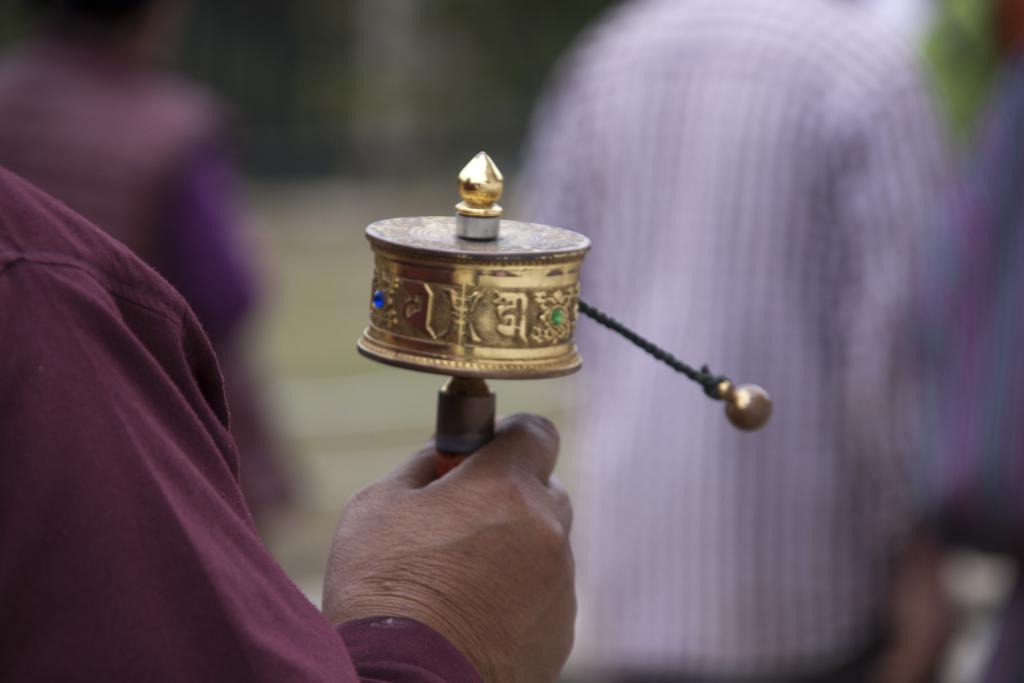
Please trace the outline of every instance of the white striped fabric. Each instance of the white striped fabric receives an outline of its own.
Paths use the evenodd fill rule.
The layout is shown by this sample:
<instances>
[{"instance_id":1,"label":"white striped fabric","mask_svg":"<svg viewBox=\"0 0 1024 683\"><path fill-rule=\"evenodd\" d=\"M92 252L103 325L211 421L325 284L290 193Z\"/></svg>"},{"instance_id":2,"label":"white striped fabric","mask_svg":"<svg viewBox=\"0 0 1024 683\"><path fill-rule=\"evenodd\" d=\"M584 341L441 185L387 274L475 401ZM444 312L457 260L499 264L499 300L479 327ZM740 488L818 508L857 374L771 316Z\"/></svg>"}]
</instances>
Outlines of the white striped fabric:
<instances>
[{"instance_id":1,"label":"white striped fabric","mask_svg":"<svg viewBox=\"0 0 1024 683\"><path fill-rule=\"evenodd\" d=\"M777 405L769 428L754 435L736 433L697 387L606 331L582 319L579 332L585 360L577 537L581 606L578 651L583 664L621 669L675 671L724 677L824 669L851 656L876 632L887 590L887 561L911 521L905 465L913 431L905 426L910 364L901 354L899 327L906 320L905 279L947 171L939 133L910 50L883 34L860 6L826 0L657 0L628 3L589 32L564 63L537 117L524 171L529 219L576 229L593 237L594 247L584 266L584 298L690 361L769 388Z\"/></svg>"}]
</instances>

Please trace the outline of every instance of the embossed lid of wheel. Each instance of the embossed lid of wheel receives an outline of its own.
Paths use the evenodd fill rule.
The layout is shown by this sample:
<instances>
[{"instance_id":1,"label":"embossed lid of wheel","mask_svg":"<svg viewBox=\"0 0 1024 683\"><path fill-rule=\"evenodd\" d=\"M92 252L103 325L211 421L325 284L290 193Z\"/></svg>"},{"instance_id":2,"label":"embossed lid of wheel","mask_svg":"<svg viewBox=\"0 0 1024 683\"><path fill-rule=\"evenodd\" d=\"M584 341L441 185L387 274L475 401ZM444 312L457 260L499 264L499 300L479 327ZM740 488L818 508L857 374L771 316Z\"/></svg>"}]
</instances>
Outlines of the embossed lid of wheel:
<instances>
[{"instance_id":1,"label":"embossed lid of wheel","mask_svg":"<svg viewBox=\"0 0 1024 683\"><path fill-rule=\"evenodd\" d=\"M384 219L370 224L366 229L366 237L377 246L413 252L425 257L433 255L440 259L496 261L518 261L535 258L578 260L590 249L590 240L583 235L567 229L540 224L502 219L499 236L492 240L475 240L459 238L456 231L456 219L452 216L428 216Z\"/></svg>"}]
</instances>

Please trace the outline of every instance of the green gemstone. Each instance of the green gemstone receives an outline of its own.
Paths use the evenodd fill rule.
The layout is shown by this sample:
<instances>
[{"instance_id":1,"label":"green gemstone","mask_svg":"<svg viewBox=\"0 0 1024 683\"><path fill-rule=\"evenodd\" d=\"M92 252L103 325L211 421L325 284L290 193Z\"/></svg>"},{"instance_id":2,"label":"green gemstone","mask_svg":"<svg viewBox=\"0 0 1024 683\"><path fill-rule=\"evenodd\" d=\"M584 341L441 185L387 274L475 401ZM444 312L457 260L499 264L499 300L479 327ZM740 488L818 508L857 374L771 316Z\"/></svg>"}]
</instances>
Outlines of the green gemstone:
<instances>
[{"instance_id":1,"label":"green gemstone","mask_svg":"<svg viewBox=\"0 0 1024 683\"><path fill-rule=\"evenodd\" d=\"M566 314L564 309L560 308L555 308L551 314L551 321L553 325L558 326L562 325L566 319Z\"/></svg>"}]
</instances>

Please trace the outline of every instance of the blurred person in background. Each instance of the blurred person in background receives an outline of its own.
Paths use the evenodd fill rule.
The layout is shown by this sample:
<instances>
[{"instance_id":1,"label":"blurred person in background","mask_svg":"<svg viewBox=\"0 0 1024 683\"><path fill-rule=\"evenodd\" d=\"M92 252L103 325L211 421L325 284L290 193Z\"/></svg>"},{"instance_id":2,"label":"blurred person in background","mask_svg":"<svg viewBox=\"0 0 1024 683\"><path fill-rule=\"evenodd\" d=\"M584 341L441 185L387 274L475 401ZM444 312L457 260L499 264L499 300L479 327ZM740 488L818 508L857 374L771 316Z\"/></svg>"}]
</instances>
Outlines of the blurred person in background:
<instances>
[{"instance_id":1,"label":"blurred person in background","mask_svg":"<svg viewBox=\"0 0 1024 683\"><path fill-rule=\"evenodd\" d=\"M920 446L913 351L910 278L949 172L942 137L912 49L881 28L864 4L837 0L639 0L624 5L591 30L565 60L537 114L525 172L530 219L583 231L595 241L583 273L586 297L681 356L707 360L712 369L763 384L775 398L775 415L762 433L739 433L707 405L706 398L656 361L627 347L620 338L583 326L580 339L589 367L581 400L582 439L577 534L581 603L579 669L605 672L612 681L909 682L930 680L939 662L948 628L948 614L938 582L938 552L918 530L910 488L911 456Z\"/></svg>"},{"instance_id":2,"label":"blurred person in background","mask_svg":"<svg viewBox=\"0 0 1024 683\"><path fill-rule=\"evenodd\" d=\"M163 275L185 296L212 340L224 376L232 417L232 430L243 456L242 481L252 512L260 522L289 499L289 487L269 430L256 378L247 356L246 326L258 299L254 265L245 244L226 137L225 116L212 96L170 74L164 69L185 5L184 0L24 0L37 24L36 35L0 60L0 163L68 204L124 244Z\"/></svg>"},{"instance_id":3,"label":"blurred person in background","mask_svg":"<svg viewBox=\"0 0 1024 683\"><path fill-rule=\"evenodd\" d=\"M965 166L964 181L936 243L936 255L919 287L921 308L927 316L922 343L930 367L929 446L925 451L922 491L931 518L951 547L970 547L1011 559L1017 566L1017 583L1001 617L995 645L983 679L987 683L1015 683L1024 680L1024 498L1024 329L1020 306L1024 293L1024 65L1021 50L1024 45L1024 1L1005 0L996 4L998 14L1000 75L993 84L995 101L984 116L976 151Z\"/></svg>"}]
</instances>

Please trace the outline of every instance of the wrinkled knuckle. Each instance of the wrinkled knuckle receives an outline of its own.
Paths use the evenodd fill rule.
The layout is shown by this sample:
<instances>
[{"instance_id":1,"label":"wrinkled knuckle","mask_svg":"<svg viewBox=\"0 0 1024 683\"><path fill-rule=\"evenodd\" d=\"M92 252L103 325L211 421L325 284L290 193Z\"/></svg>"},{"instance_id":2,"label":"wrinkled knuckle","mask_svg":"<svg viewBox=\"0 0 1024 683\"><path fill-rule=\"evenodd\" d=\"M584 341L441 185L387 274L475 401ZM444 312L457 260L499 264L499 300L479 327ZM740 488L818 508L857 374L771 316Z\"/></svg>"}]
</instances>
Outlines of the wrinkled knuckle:
<instances>
[{"instance_id":1,"label":"wrinkled knuckle","mask_svg":"<svg viewBox=\"0 0 1024 683\"><path fill-rule=\"evenodd\" d=\"M553 502L561 509L568 511L571 515L573 508L572 501L568 492L563 488L555 486L557 487L550 487L549 489L553 498Z\"/></svg>"},{"instance_id":2,"label":"wrinkled knuckle","mask_svg":"<svg viewBox=\"0 0 1024 683\"><path fill-rule=\"evenodd\" d=\"M556 520L544 516L536 518L532 529L532 533L539 550L545 556L552 558L563 558L570 552L569 539L562 525Z\"/></svg>"},{"instance_id":3,"label":"wrinkled knuckle","mask_svg":"<svg viewBox=\"0 0 1024 683\"><path fill-rule=\"evenodd\" d=\"M494 521L515 518L522 515L523 508L526 504L524 493L515 479L505 476L491 478L480 482L473 487L472 496L473 506L479 511L484 511Z\"/></svg>"},{"instance_id":4,"label":"wrinkled knuckle","mask_svg":"<svg viewBox=\"0 0 1024 683\"><path fill-rule=\"evenodd\" d=\"M520 517L528 506L525 490L514 479L503 479L493 486L489 492L491 504L504 513L507 517Z\"/></svg>"},{"instance_id":5,"label":"wrinkled knuckle","mask_svg":"<svg viewBox=\"0 0 1024 683\"><path fill-rule=\"evenodd\" d=\"M560 510L559 515L560 522L567 533L571 530L574 522L574 512L571 506L566 506Z\"/></svg>"}]
</instances>

